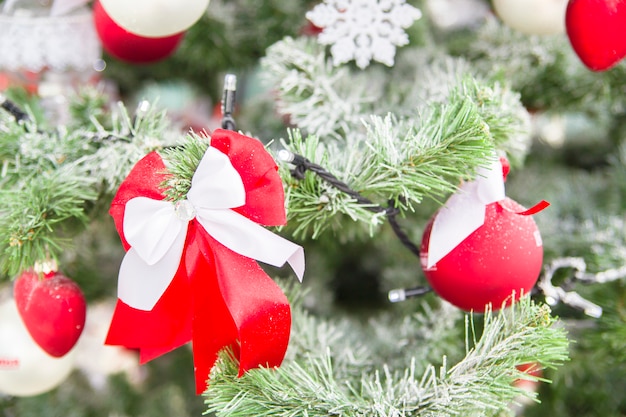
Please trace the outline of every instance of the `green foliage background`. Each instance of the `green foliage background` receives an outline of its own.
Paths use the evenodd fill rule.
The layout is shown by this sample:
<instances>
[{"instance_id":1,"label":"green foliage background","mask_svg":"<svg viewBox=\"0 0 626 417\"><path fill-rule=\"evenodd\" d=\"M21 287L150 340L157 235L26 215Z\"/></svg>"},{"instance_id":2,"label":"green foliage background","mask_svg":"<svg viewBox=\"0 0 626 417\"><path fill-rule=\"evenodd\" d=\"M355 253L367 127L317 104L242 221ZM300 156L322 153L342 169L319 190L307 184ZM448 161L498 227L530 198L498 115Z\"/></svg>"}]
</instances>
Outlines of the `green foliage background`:
<instances>
[{"instance_id":1,"label":"green foliage background","mask_svg":"<svg viewBox=\"0 0 626 417\"><path fill-rule=\"evenodd\" d=\"M576 61L564 37L544 38L524 36L493 22L483 27L456 33L440 33L423 20L409 32L416 45L443 51L468 61L477 75L500 82L521 93L521 100L528 108L566 117L568 127L566 140L560 148L536 139L522 165L514 170L507 181L507 194L514 199L530 203L546 198L552 207L535 217L544 238L545 261L565 256L583 257L592 273L622 266L626 257L626 148L623 124L626 67L622 64L605 73L591 73ZM237 73L240 78L239 128L266 139L287 137L284 119L275 112L272 94L256 95L262 89L256 76L260 59L265 56L267 48L289 35L296 37L306 25L304 15L316 2L285 1L213 0L205 17L190 29L180 49L169 59L155 65L141 66L125 64L106 56L107 66L102 76L116 82L122 97L132 102L147 84L182 80L218 103L225 72ZM346 243L345 236L326 234L321 239L301 241L307 250L308 274L319 278L306 284L308 292L302 304L318 316L367 325L378 319L379 328L398 326L404 317L425 312L438 302L433 295L392 306L385 301L385 292L393 287L423 284L418 262L385 227L373 240L360 238ZM540 385L541 404L526 407L525 416L626 416L626 400L623 394L626 378L626 288L623 280L609 284L574 287L580 294L605 308L602 319L591 319L562 305L555 308L573 339L570 362L545 374L553 383ZM0 398L0 411L5 417L198 416L207 410L202 398L194 395L190 350L180 349L146 365L148 378L141 387L133 386L121 375L111 377L105 392L93 390L78 370L59 389L33 398ZM65 252L64 271L79 283L90 303L112 296L118 267L123 251L104 209L101 214L73 243L78 250ZM458 360L463 355L462 319L431 350ZM437 202L426 201L402 221L415 241L419 241L422 227L437 207ZM405 74L409 82L420 74ZM24 105L26 100L15 95L15 99Z\"/></svg>"}]
</instances>

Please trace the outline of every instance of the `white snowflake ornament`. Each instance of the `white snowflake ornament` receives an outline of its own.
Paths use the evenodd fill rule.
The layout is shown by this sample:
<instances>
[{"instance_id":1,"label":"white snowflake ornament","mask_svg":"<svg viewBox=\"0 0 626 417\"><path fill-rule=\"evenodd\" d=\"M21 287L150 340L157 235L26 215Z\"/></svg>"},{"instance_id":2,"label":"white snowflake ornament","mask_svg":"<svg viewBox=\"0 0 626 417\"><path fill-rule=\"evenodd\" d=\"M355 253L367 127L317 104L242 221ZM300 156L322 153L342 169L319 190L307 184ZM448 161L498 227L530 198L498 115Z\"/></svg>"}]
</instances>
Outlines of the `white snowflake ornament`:
<instances>
[{"instance_id":1,"label":"white snowflake ornament","mask_svg":"<svg viewBox=\"0 0 626 417\"><path fill-rule=\"evenodd\" d=\"M318 36L318 41L322 44L331 45L331 52L335 66L354 60L359 68L364 69L369 65L372 59L388 66L393 66L396 47L408 44L408 37L404 30L413 24L415 20L421 18L422 14L420 10L408 4L403 0L324 0L323 4L318 5L306 14L307 19L323 30Z\"/></svg>"}]
</instances>

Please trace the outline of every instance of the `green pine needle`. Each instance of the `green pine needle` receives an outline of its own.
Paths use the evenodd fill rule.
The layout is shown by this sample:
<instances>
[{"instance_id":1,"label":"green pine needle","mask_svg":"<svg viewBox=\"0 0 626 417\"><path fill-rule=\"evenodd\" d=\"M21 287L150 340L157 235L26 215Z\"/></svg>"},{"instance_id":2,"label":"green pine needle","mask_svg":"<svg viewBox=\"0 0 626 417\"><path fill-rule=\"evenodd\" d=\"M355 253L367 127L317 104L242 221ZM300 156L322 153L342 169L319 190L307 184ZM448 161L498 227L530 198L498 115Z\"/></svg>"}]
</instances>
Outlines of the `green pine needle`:
<instances>
[{"instance_id":1,"label":"green pine needle","mask_svg":"<svg viewBox=\"0 0 626 417\"><path fill-rule=\"evenodd\" d=\"M162 152L168 168L168 173L171 174L162 186L167 199L174 202L178 201L185 198L191 187L191 181L196 170L201 160L210 144L210 139L193 133L189 133L180 146L166 149Z\"/></svg>"},{"instance_id":2,"label":"green pine needle","mask_svg":"<svg viewBox=\"0 0 626 417\"><path fill-rule=\"evenodd\" d=\"M482 336L468 345L465 357L452 367L447 367L445 357L440 368L429 364L420 376L417 362L408 355L403 368L395 369L377 364L367 361L354 361L355 355L338 355L335 349L345 345L345 340L336 341L336 346L318 346L318 352L305 353L275 369L253 369L238 377L238 365L230 352L223 353L211 374L209 387L204 394L209 413L230 417L258 415L282 417L293 416L321 417L326 416L443 416L494 415L505 410L519 395L535 397L512 384L518 379L545 380L520 371L516 366L528 363L538 363L538 368L555 367L567 359L568 343L564 330L556 326L547 306L533 303L528 297L512 308L496 313L487 312L483 317L483 324L480 332L473 320L467 319L467 340L472 340L478 332ZM317 331L323 333L329 323L296 320L297 325L319 326ZM313 329L295 328L293 338L297 340L301 333L310 333ZM411 351L411 345L403 347L407 353ZM297 309L294 314L306 314Z\"/></svg>"},{"instance_id":3,"label":"green pine needle","mask_svg":"<svg viewBox=\"0 0 626 417\"><path fill-rule=\"evenodd\" d=\"M11 277L39 261L57 258L71 243L73 237L81 231L97 212L94 208L109 205L113 195L134 164L147 153L160 148L165 144L176 143L180 134L174 133L162 110L143 102L132 115L119 103L111 112L102 107L107 102L100 92L88 90L71 98L70 113L72 117L67 125L60 125L50 129L47 122L37 120L30 111L31 119L18 124L8 112L0 111L0 161L2 168L0 175L0 272Z\"/></svg>"}]
</instances>

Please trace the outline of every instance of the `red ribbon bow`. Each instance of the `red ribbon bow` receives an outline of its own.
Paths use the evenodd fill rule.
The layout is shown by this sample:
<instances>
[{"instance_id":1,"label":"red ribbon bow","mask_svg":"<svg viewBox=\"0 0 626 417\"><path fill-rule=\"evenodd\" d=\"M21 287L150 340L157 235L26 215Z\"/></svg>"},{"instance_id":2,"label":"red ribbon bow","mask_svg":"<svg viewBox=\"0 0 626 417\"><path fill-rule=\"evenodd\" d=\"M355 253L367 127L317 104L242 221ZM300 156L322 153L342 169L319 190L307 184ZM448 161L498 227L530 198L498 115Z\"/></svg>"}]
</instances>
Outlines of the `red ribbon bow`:
<instances>
[{"instance_id":1,"label":"red ribbon bow","mask_svg":"<svg viewBox=\"0 0 626 417\"><path fill-rule=\"evenodd\" d=\"M261 268L256 261L236 253L226 247L210 236L195 219L189 223L183 254L176 275L155 306L149 311L137 310L118 299L106 341L110 345L119 345L139 350L142 364L192 341L197 394L205 391L209 373L221 349L232 346L239 360L239 374L259 366L273 367L281 364L289 341L291 314L288 301L280 288ZM259 224L273 226L285 224L284 193L275 162L259 141L230 131L218 129L212 133L211 146L225 154L242 179L246 194L246 203L234 211ZM127 202L136 197L146 197L157 200L165 199L160 185L168 176L163 159L154 151L138 162L121 185L111 205L110 211L126 251L130 248L123 231L123 220Z\"/></svg>"}]
</instances>

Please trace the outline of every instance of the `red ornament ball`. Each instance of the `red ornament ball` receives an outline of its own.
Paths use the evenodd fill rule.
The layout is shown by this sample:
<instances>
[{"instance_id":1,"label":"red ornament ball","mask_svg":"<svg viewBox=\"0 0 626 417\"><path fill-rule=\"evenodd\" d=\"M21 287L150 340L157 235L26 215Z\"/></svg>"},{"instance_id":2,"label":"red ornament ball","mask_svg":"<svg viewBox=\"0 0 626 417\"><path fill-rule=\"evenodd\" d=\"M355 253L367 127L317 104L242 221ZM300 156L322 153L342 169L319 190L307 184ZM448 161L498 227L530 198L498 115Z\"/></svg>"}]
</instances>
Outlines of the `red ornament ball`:
<instances>
[{"instance_id":1,"label":"red ornament ball","mask_svg":"<svg viewBox=\"0 0 626 417\"><path fill-rule=\"evenodd\" d=\"M566 12L566 30L572 47L584 64L593 71L603 71L611 68L626 56L626 1L620 0L569 0Z\"/></svg>"},{"instance_id":2,"label":"red ornament ball","mask_svg":"<svg viewBox=\"0 0 626 417\"><path fill-rule=\"evenodd\" d=\"M54 357L62 357L70 351L79 339L84 327L86 316L86 301L80 288L74 281L59 273L41 275L31 270L27 270L14 282L14 296L18 311L26 328L34 340L45 352Z\"/></svg>"},{"instance_id":3,"label":"red ornament ball","mask_svg":"<svg viewBox=\"0 0 626 417\"><path fill-rule=\"evenodd\" d=\"M513 383L515 387L525 390L529 392L535 392L538 390L540 383L538 380L534 380L533 378L540 378L543 376L542 365L536 362L531 362L525 364L516 366L517 369L530 377L523 377L515 380Z\"/></svg>"},{"instance_id":4,"label":"red ornament ball","mask_svg":"<svg viewBox=\"0 0 626 417\"><path fill-rule=\"evenodd\" d=\"M136 35L120 27L107 13L101 5L100 1L95 1L93 8L93 12L95 27L102 44L104 50L117 59L131 63L142 64L147 64L156 62L166 58L173 54L184 37L184 32L164 37L152 38Z\"/></svg>"},{"instance_id":5,"label":"red ornament ball","mask_svg":"<svg viewBox=\"0 0 626 417\"><path fill-rule=\"evenodd\" d=\"M517 300L521 293L528 294L535 284L539 276L543 260L543 248L539 231L531 215L516 214L527 210L509 197L501 201L487 205L484 224L467 237L455 248L430 268L426 265L431 231L436 214L427 225L422 238L420 253L422 268L427 279L435 292L444 299L463 310L470 311L484 312L489 303L494 310L501 308L504 302L511 304L513 291Z\"/></svg>"}]
</instances>

